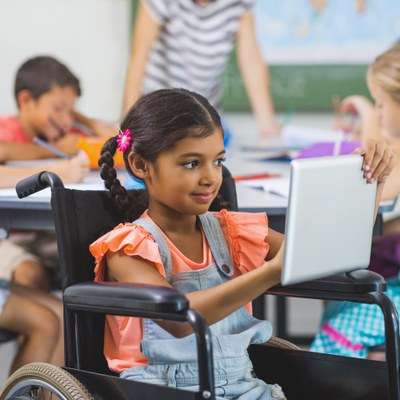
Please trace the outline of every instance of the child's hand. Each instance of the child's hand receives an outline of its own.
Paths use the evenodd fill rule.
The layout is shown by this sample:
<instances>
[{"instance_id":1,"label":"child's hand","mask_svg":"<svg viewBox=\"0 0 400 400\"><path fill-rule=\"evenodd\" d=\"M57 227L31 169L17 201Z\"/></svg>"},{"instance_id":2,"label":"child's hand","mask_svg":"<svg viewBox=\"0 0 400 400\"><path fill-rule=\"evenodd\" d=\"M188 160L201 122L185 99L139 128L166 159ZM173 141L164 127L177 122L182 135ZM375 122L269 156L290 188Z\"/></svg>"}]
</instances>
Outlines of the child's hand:
<instances>
[{"instance_id":1,"label":"child's hand","mask_svg":"<svg viewBox=\"0 0 400 400\"><path fill-rule=\"evenodd\" d=\"M108 138L114 136L118 133L118 127L116 124L106 123L102 121L98 120L93 120L90 126L95 136L103 138Z\"/></svg>"},{"instance_id":2,"label":"child's hand","mask_svg":"<svg viewBox=\"0 0 400 400\"><path fill-rule=\"evenodd\" d=\"M370 101L366 97L356 95L350 96L345 98L342 102L340 108L340 112L343 114L351 113L355 113L362 118L366 117L366 115L372 112L374 108Z\"/></svg>"},{"instance_id":3,"label":"child's hand","mask_svg":"<svg viewBox=\"0 0 400 400\"><path fill-rule=\"evenodd\" d=\"M362 168L364 177L368 183L372 183L376 180L379 184L385 181L397 163L398 159L397 153L384 141L380 139L370 139L365 142L363 147L355 149L353 153L364 155L364 159Z\"/></svg>"},{"instance_id":4,"label":"child's hand","mask_svg":"<svg viewBox=\"0 0 400 400\"><path fill-rule=\"evenodd\" d=\"M53 145L61 151L67 154L72 156L77 154L78 150L77 144L80 138L80 135L71 133L72 134L67 134L59 139L53 143L50 143Z\"/></svg>"},{"instance_id":5,"label":"child's hand","mask_svg":"<svg viewBox=\"0 0 400 400\"><path fill-rule=\"evenodd\" d=\"M259 130L259 136L262 138L274 137L278 137L282 129L282 126L274 119L273 119L264 124Z\"/></svg>"},{"instance_id":6,"label":"child's hand","mask_svg":"<svg viewBox=\"0 0 400 400\"><path fill-rule=\"evenodd\" d=\"M79 155L68 160L64 160L57 162L51 170L57 174L61 178L64 183L78 183L82 182L84 178L88 175L89 171L89 164L87 156L79 154Z\"/></svg>"},{"instance_id":7,"label":"child's hand","mask_svg":"<svg viewBox=\"0 0 400 400\"><path fill-rule=\"evenodd\" d=\"M369 121L374 115L374 108L368 99L362 96L356 96L348 96L342 101L338 107L337 113L334 125L334 129L359 135L363 122ZM346 118L345 115L350 115L350 119Z\"/></svg>"}]
</instances>

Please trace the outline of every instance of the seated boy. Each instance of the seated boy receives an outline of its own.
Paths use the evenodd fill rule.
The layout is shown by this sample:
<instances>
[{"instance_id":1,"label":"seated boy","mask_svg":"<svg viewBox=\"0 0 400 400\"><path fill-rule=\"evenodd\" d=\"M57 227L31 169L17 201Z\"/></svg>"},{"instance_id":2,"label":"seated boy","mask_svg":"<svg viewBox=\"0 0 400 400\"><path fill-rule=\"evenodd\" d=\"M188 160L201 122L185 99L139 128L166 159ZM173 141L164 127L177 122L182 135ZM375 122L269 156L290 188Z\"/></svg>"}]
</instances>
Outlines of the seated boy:
<instances>
[{"instance_id":1,"label":"seated boy","mask_svg":"<svg viewBox=\"0 0 400 400\"><path fill-rule=\"evenodd\" d=\"M78 154L77 141L80 135L68 133L73 129L73 114L76 100L81 93L79 81L65 65L50 57L36 57L27 61L18 69L15 82L15 97L19 112L14 116L0 117L0 164L13 160L51 158L56 157L52 152L34 143L33 138L38 137L72 157L53 162L43 161L43 164L30 167L19 167L8 165L0 165L0 187L13 187L21 179L43 170L48 170L59 175L64 182L70 183L81 182L89 171L87 158ZM9 237L0 242L0 278L36 288L49 289L49 279L44 267L58 268L57 255L54 234L41 232L37 233L11 233Z\"/></svg>"},{"instance_id":2,"label":"seated boy","mask_svg":"<svg viewBox=\"0 0 400 400\"><path fill-rule=\"evenodd\" d=\"M55 157L50 151L33 143L33 138L38 137L48 142L66 154L74 156L77 152L77 143L79 135L65 134L75 130L73 126L74 119L81 123L95 134L105 136L109 136L116 133L116 127L86 117L74 111L76 99L82 94L79 81L65 65L51 57L40 56L28 60L17 70L14 89L14 93L18 109L17 115L0 117L0 162L18 159L31 159Z\"/></svg>"}]
</instances>

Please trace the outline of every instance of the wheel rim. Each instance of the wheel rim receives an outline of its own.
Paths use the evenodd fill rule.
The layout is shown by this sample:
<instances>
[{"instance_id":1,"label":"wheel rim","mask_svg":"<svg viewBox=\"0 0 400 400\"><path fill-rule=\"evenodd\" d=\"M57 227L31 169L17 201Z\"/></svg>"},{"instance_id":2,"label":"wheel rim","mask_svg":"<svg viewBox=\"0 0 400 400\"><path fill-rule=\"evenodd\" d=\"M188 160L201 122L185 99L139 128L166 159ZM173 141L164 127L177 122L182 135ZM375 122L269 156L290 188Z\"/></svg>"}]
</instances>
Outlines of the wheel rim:
<instances>
[{"instance_id":1,"label":"wheel rim","mask_svg":"<svg viewBox=\"0 0 400 400\"><path fill-rule=\"evenodd\" d=\"M7 399L11 400L15 398L21 397L22 400L24 395L28 399L32 399L39 398L41 397L32 397L32 390L35 388L41 388L46 389L53 394L58 396L59 400L68 400L68 398L57 388L47 383L42 380L33 378L29 378L21 381L15 384L10 390L7 394Z\"/></svg>"}]
</instances>

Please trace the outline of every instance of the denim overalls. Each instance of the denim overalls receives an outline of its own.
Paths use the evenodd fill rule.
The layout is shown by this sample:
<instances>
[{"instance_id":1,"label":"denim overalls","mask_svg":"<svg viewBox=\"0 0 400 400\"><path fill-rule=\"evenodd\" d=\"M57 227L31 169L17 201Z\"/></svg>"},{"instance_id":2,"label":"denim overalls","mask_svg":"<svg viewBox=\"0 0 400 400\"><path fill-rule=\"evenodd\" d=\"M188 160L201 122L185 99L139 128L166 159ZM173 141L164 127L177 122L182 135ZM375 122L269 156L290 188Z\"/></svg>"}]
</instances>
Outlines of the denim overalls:
<instances>
[{"instance_id":1,"label":"denim overalls","mask_svg":"<svg viewBox=\"0 0 400 400\"><path fill-rule=\"evenodd\" d=\"M264 343L271 337L272 329L269 321L261 321L254 318L242 307L227 317L211 326L213 346L216 399L234 399L249 400L286 399L279 385L269 385L255 377L252 365L247 352L248 346L253 343ZM150 319L143 319L143 339L141 343L141 350L148 360L150 365L139 367L134 367L122 372L120 377L124 378L180 388L194 391L198 390L198 371L196 345L194 334L181 338L176 338L164 330ZM208 289L229 280L233 274L233 270L227 244L218 220L210 213L205 213L199 217L206 238L216 262L203 269L172 275L172 267L171 256L167 243L156 226L147 220L139 219L134 223L141 226L151 234L159 247L167 278L171 285L182 293Z\"/></svg>"}]
</instances>

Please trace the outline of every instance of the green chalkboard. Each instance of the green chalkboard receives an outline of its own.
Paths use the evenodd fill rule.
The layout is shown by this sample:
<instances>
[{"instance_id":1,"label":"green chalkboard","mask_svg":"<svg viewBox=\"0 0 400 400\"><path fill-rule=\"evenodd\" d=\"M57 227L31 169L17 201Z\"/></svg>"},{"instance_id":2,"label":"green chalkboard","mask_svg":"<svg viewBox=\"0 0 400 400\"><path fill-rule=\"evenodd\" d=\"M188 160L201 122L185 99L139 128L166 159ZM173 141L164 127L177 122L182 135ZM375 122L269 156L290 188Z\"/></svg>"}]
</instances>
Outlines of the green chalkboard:
<instances>
[{"instance_id":1,"label":"green chalkboard","mask_svg":"<svg viewBox=\"0 0 400 400\"><path fill-rule=\"evenodd\" d=\"M288 107L298 110L306 110L315 111L332 109L332 95L338 95L342 98L348 95L355 94L368 95L365 77L367 66L357 65L293 65L287 66L283 65L275 66L269 66L271 92L275 107L282 110ZM249 102L236 63L234 54L230 61L223 80L223 93L222 106L224 110L250 110Z\"/></svg>"},{"instance_id":2,"label":"green chalkboard","mask_svg":"<svg viewBox=\"0 0 400 400\"><path fill-rule=\"evenodd\" d=\"M332 109L332 96L337 94L340 98L354 94L368 95L365 77L367 66L363 65L274 65L269 67L271 91L275 107L279 110L283 110L288 107L298 110L322 111ZM237 65L234 51L223 77L223 86L222 109L229 111L246 111L251 109L240 75ZM132 0L131 6L133 26L137 9L138 0Z\"/></svg>"}]
</instances>

